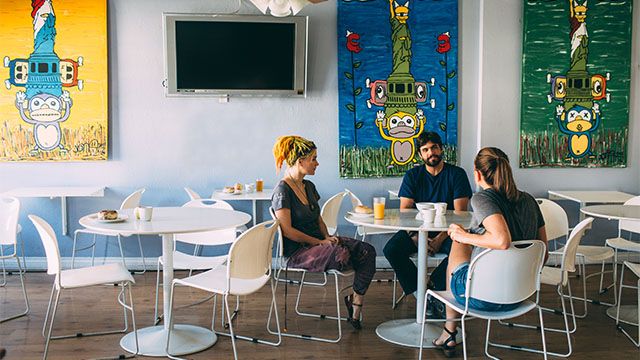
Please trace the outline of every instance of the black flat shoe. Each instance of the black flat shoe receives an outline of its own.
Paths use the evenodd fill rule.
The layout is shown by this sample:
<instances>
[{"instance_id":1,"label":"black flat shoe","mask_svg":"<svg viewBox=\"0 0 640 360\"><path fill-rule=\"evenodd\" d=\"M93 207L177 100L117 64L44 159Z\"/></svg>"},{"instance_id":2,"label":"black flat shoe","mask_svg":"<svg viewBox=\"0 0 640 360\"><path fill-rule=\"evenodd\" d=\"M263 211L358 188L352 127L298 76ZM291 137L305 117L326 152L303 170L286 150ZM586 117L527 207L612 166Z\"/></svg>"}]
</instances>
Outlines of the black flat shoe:
<instances>
[{"instance_id":1,"label":"black flat shoe","mask_svg":"<svg viewBox=\"0 0 640 360\"><path fill-rule=\"evenodd\" d=\"M458 332L457 330L452 332L445 328L444 327L445 332L449 334L449 338L448 338L441 344L436 343L437 339L433 339L432 343L435 347L440 349L444 352L445 357L450 358L454 357L456 352L456 336ZM447 345L452 341L455 345L451 346Z\"/></svg>"},{"instance_id":2,"label":"black flat shoe","mask_svg":"<svg viewBox=\"0 0 640 360\"><path fill-rule=\"evenodd\" d=\"M352 295L348 295L344 297L344 301L348 312L347 322L351 324L354 329L359 330L362 328L361 322L360 319L354 319L353 316L354 311L353 310L353 306L357 306L362 307L362 304L359 304L353 303L353 297Z\"/></svg>"}]
</instances>

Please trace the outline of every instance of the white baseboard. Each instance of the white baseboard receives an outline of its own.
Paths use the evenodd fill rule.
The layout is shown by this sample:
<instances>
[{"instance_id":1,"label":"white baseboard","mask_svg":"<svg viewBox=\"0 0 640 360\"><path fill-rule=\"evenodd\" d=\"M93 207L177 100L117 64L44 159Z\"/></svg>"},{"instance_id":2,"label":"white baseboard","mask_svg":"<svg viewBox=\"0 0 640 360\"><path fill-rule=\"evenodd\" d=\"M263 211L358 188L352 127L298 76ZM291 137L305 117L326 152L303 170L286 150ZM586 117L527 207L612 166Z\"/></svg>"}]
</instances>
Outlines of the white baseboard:
<instances>
[{"instance_id":1,"label":"white baseboard","mask_svg":"<svg viewBox=\"0 0 640 360\"><path fill-rule=\"evenodd\" d=\"M141 257L127 257L125 259L128 269L139 271L144 269L146 264L146 270L157 270L157 257L145 258L145 263L144 265ZM26 267L28 271L47 271L47 265L46 257L26 257ZM640 261L640 254L632 253L622 253L618 255L620 263L624 261L631 261L636 262ZM376 269L392 269L385 256L377 256L376 261ZM75 268L91 266L91 257L77 257L75 260ZM122 261L120 257L110 257L106 258L95 258L95 265L99 265L105 263L113 263ZM17 265L15 261L6 259L5 264L7 271L13 271L17 270ZM71 257L61 257L63 269L71 269ZM557 265L560 261L560 257L555 256L551 256L547 264L550 265ZM428 262L428 266L437 266L437 261L429 257ZM0 262L0 271L2 265ZM274 260L274 264L278 263Z\"/></svg>"}]
</instances>

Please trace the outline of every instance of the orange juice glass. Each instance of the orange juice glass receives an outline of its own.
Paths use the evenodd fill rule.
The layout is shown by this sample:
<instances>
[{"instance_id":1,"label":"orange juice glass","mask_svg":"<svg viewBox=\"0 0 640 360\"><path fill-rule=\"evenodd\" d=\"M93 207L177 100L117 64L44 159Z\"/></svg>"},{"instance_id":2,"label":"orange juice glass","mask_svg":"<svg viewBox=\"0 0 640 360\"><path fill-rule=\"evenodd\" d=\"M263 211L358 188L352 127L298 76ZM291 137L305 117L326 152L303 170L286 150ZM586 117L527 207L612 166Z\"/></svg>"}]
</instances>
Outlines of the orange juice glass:
<instances>
[{"instance_id":1,"label":"orange juice glass","mask_svg":"<svg viewBox=\"0 0 640 360\"><path fill-rule=\"evenodd\" d=\"M263 191L264 183L263 179L257 179L255 183L256 192L261 192Z\"/></svg>"},{"instance_id":2,"label":"orange juice glass","mask_svg":"<svg viewBox=\"0 0 640 360\"><path fill-rule=\"evenodd\" d=\"M373 203L374 219L383 219L384 217L385 203L385 198L383 197L374 197L373 199Z\"/></svg>"}]
</instances>

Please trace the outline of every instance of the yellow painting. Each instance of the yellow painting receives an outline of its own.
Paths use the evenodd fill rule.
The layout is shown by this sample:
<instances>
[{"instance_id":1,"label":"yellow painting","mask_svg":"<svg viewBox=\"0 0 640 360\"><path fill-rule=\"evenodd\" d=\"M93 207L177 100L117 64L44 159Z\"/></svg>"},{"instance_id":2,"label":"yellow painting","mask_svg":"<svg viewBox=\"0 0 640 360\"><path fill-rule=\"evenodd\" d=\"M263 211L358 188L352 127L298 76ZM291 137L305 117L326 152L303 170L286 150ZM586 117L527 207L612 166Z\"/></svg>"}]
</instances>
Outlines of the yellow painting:
<instances>
[{"instance_id":1,"label":"yellow painting","mask_svg":"<svg viewBox=\"0 0 640 360\"><path fill-rule=\"evenodd\" d=\"M3 65L0 70L0 161L83 161L106 160L108 152L108 71L107 36L107 0L1 0L0 13L0 56Z\"/></svg>"}]
</instances>

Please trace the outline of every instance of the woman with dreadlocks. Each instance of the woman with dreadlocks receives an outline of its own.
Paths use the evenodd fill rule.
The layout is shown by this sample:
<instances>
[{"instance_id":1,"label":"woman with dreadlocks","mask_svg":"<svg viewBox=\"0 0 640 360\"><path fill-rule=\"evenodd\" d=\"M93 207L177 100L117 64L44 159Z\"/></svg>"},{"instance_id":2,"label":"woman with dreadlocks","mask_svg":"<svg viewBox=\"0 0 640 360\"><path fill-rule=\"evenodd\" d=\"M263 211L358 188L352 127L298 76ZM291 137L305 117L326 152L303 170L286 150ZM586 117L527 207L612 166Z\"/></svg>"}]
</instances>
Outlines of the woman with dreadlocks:
<instances>
[{"instance_id":1,"label":"woman with dreadlocks","mask_svg":"<svg viewBox=\"0 0 640 360\"><path fill-rule=\"evenodd\" d=\"M356 329L361 329L360 322L364 297L375 272L375 263L376 255L375 248L370 244L347 237L340 237L329 234L326 226L320 215L320 208L318 204L320 197L313 182L303 179L308 175L314 175L318 166L316 145L311 141L298 136L281 136L275 143L273 150L277 171L280 171L284 162L288 165L284 176L274 191L272 199L272 207L279 221L284 238L284 255L288 257L287 267L302 268L312 272L321 272L333 269L341 271L351 269L355 271L353 286L353 294L347 295L344 299L349 314L348 321Z\"/></svg>"}]
</instances>

